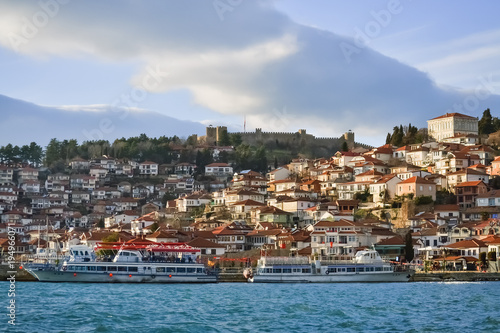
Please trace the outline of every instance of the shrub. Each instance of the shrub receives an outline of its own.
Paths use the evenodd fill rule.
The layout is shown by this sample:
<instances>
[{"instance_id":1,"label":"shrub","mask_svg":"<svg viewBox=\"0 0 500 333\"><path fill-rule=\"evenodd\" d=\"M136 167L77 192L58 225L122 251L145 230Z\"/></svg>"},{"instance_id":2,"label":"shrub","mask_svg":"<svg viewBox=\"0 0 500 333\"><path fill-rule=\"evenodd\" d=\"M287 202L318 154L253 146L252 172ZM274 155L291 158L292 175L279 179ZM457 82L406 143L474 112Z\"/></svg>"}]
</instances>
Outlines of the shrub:
<instances>
[{"instance_id":1,"label":"shrub","mask_svg":"<svg viewBox=\"0 0 500 333\"><path fill-rule=\"evenodd\" d=\"M430 196L419 196L414 199L416 205L424 205L433 203L432 197Z\"/></svg>"}]
</instances>

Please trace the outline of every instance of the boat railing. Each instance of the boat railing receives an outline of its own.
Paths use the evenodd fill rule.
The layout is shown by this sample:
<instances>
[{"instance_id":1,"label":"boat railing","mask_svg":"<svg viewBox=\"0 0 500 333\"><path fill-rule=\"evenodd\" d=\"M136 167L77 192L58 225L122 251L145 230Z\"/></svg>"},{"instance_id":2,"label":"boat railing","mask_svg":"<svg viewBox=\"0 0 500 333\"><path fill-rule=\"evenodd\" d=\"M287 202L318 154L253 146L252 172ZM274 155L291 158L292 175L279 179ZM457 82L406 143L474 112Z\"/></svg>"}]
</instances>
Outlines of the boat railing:
<instances>
[{"instance_id":1,"label":"boat railing","mask_svg":"<svg viewBox=\"0 0 500 333\"><path fill-rule=\"evenodd\" d=\"M60 254L28 254L22 256L22 261L27 262L41 262L54 261L58 260L58 261L62 262L68 258L68 256Z\"/></svg>"},{"instance_id":2,"label":"boat railing","mask_svg":"<svg viewBox=\"0 0 500 333\"><path fill-rule=\"evenodd\" d=\"M260 261L264 264L285 265L289 264L290 265L306 265L310 264L310 261L308 257L262 257Z\"/></svg>"},{"instance_id":3,"label":"boat railing","mask_svg":"<svg viewBox=\"0 0 500 333\"><path fill-rule=\"evenodd\" d=\"M333 259L329 259L327 260L320 260L320 263L323 265L342 265L359 264L352 260L346 260L348 259L343 260L337 259L339 260Z\"/></svg>"}]
</instances>

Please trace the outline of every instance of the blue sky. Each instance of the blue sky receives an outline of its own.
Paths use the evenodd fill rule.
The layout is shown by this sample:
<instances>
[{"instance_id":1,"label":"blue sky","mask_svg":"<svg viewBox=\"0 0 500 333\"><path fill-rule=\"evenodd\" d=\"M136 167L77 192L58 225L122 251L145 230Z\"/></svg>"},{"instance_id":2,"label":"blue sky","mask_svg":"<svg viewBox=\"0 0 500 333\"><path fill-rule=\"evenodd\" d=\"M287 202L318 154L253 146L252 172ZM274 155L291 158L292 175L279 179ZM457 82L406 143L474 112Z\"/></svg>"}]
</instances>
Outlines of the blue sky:
<instances>
[{"instance_id":1,"label":"blue sky","mask_svg":"<svg viewBox=\"0 0 500 333\"><path fill-rule=\"evenodd\" d=\"M105 112L107 107L133 107L139 110L152 111L177 119L227 126L232 130L242 130L245 116L248 130L259 127L266 131L296 131L303 127L316 136L338 136L350 129L355 130L357 141L380 146L393 126L409 122L420 127L426 126L426 120L448 112L459 111L480 118L485 107L490 107L494 116L498 116L500 83L500 24L498 18L500 4L492 0L475 3L467 1L362 1L294 0L258 1L220 0L198 1L96 1L43 0L39 1L0 1L0 94L45 106L55 106L62 112L70 112L81 107L89 112ZM0 133L0 145L9 140L7 130Z\"/></svg>"}]
</instances>

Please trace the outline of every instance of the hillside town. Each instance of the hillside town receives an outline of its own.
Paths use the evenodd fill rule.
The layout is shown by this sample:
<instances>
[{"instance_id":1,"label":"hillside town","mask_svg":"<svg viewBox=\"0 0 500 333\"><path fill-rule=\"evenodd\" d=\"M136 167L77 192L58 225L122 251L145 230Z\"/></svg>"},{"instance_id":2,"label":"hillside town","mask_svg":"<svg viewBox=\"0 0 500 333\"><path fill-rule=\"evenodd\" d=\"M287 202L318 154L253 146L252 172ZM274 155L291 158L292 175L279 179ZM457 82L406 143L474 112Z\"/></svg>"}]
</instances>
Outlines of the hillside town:
<instances>
[{"instance_id":1,"label":"hillside town","mask_svg":"<svg viewBox=\"0 0 500 333\"><path fill-rule=\"evenodd\" d=\"M348 148L338 151L328 158L312 158L298 157L283 165L268 165L266 173L252 169L235 170L233 164L218 161L217 156L235 148L227 145L218 145L217 139L203 151L210 151L213 162L205 165L202 171L194 161L180 161L180 152L167 164L149 160L142 161L126 160L106 155L93 159L71 158L60 172L53 173L44 165L26 165L5 161L0 167L0 244L3 254L7 252L9 231L14 231L16 238L16 255L23 261L40 253L53 251L64 253L72 245L83 244L93 248L100 242L157 242L184 243L201 251L205 258L235 257L250 250L279 250L291 256L353 256L358 249L374 248L385 258L397 261L410 261L426 265L426 269L477 270L486 253L490 269L496 270L496 255L500 250L500 184L496 181L500 173L500 161L493 138L478 133L478 118L458 113L447 113L428 121L428 141L399 147L388 143L379 147L355 146L352 138Z\"/></svg>"}]
</instances>

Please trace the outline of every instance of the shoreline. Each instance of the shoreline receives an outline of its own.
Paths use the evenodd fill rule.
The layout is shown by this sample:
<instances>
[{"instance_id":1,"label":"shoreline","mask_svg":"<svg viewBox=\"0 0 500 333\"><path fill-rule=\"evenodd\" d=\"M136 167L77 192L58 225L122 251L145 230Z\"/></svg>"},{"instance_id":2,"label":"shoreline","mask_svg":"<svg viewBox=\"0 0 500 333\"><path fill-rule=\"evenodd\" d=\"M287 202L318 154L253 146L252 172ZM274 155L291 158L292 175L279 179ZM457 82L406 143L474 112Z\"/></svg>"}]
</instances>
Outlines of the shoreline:
<instances>
[{"instance_id":1,"label":"shoreline","mask_svg":"<svg viewBox=\"0 0 500 333\"><path fill-rule=\"evenodd\" d=\"M478 272L468 271L464 272L460 271L436 271L434 272L416 272L409 282L452 282L450 281L463 282L490 281L500 281L500 272ZM247 283L247 282L242 273L238 272L236 273L225 273L219 274L219 283ZM24 270L16 270L16 282L37 282L36 279ZM0 281L6 281L9 276L7 273L7 265L0 265Z\"/></svg>"}]
</instances>

